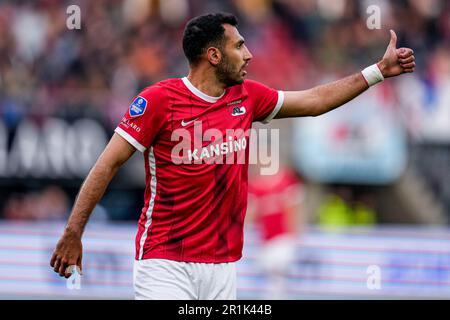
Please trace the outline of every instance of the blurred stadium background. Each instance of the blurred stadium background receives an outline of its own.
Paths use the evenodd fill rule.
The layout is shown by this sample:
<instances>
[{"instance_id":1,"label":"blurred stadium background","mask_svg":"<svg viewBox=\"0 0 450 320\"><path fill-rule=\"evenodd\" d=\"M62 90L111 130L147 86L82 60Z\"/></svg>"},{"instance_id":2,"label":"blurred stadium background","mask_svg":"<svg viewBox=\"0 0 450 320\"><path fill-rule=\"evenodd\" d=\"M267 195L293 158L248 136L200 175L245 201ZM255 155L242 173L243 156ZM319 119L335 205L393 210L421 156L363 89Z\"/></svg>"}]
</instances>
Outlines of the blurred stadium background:
<instances>
[{"instance_id":1,"label":"blurred stadium background","mask_svg":"<svg viewBox=\"0 0 450 320\"><path fill-rule=\"evenodd\" d=\"M64 279L59 278L49 267L49 260L83 179L104 147L134 95L144 87L169 77L182 77L189 71L181 47L182 30L186 21L196 15L217 10L235 13L240 18L240 30L254 56L249 68L249 77L278 89L290 90L303 89L348 75L373 63L382 56L389 40L389 28L396 30L400 45L415 49L418 67L415 74L384 82L343 108L317 118L273 121L268 128L280 128L280 149L283 166L294 170L298 179L294 262L289 265L282 291L285 299L361 299L450 298L450 39L450 2L446 0L223 0L99 0L93 1L17 0L0 2L0 297L4 299L132 298L132 264L135 232L143 198L144 174L142 158L138 153L122 168L93 214L84 237L84 273L80 290L69 290ZM271 292L270 284L258 261L264 241L259 220L252 217L247 225L244 257L238 264L238 298L261 299ZM68 30L66 8L74 3L81 8L81 30ZM368 30L366 23L370 4L381 8L381 30ZM381 286L375 288L369 284L378 274Z\"/></svg>"}]
</instances>

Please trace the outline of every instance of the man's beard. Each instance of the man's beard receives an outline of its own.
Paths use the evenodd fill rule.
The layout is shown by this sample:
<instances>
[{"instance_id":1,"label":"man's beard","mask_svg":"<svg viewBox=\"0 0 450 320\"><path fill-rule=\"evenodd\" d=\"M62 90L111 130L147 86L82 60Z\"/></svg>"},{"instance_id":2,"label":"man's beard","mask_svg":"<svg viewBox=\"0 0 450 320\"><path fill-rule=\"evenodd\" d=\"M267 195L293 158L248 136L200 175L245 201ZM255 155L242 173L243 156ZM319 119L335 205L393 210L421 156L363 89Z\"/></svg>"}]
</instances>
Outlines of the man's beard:
<instances>
[{"instance_id":1,"label":"man's beard","mask_svg":"<svg viewBox=\"0 0 450 320\"><path fill-rule=\"evenodd\" d=\"M215 70L217 78L220 82L224 84L228 87L240 84L242 84L244 80L243 77L240 76L240 72L234 70L232 65L229 61L227 57L224 54L222 60L217 66Z\"/></svg>"}]
</instances>

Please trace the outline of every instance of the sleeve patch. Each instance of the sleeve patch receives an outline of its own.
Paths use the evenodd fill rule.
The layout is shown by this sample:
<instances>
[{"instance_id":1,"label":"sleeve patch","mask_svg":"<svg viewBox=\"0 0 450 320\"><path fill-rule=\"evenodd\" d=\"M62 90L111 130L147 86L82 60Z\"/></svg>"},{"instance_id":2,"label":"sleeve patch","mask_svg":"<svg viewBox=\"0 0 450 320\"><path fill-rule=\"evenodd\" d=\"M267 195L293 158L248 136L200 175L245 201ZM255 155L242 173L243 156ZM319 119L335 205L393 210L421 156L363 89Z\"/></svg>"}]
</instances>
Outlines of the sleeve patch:
<instances>
[{"instance_id":1,"label":"sleeve patch","mask_svg":"<svg viewBox=\"0 0 450 320\"><path fill-rule=\"evenodd\" d=\"M132 103L130 106L129 111L129 115L132 117L137 117L143 115L146 109L148 103L146 99L140 96L138 96Z\"/></svg>"}]
</instances>

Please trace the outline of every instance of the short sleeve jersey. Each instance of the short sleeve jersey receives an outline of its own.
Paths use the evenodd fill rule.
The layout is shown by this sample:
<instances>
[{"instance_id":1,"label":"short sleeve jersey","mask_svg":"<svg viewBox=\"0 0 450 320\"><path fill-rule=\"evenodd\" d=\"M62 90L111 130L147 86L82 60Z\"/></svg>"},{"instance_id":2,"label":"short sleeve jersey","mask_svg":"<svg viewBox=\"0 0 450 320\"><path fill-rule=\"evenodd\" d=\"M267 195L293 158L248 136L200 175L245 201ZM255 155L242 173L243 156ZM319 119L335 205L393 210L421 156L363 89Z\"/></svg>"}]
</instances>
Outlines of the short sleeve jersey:
<instances>
[{"instance_id":1,"label":"short sleeve jersey","mask_svg":"<svg viewBox=\"0 0 450 320\"><path fill-rule=\"evenodd\" d=\"M145 162L146 186L143 205L136 237L136 260L155 258L187 262L220 263L237 261L242 257L244 220L247 204L249 145L250 130L253 122L258 121L267 123L273 119L283 105L284 93L247 79L241 84L227 88L221 97L213 97L206 95L193 86L187 78L165 80L147 88L135 97L115 131L143 154Z\"/></svg>"}]
</instances>

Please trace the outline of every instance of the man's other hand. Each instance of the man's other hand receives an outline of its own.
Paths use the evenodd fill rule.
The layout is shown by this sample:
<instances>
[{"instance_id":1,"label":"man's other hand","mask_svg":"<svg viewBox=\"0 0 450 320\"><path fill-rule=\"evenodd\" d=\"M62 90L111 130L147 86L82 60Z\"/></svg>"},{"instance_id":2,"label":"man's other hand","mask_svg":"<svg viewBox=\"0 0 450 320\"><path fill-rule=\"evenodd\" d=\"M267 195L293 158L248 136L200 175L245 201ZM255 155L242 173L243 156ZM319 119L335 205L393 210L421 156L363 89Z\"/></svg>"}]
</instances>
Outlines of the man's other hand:
<instances>
[{"instance_id":1,"label":"man's other hand","mask_svg":"<svg viewBox=\"0 0 450 320\"><path fill-rule=\"evenodd\" d=\"M69 278L71 275L71 273L66 272L68 266L73 265L77 265L82 271L82 246L81 237L76 233L66 229L63 235L57 244L51 259L50 264L53 269L57 273L62 277Z\"/></svg>"}]
</instances>

